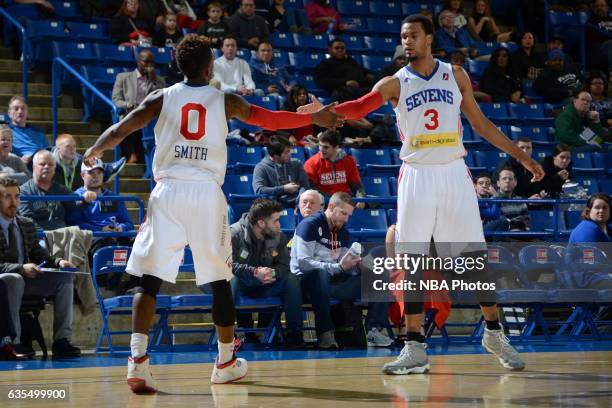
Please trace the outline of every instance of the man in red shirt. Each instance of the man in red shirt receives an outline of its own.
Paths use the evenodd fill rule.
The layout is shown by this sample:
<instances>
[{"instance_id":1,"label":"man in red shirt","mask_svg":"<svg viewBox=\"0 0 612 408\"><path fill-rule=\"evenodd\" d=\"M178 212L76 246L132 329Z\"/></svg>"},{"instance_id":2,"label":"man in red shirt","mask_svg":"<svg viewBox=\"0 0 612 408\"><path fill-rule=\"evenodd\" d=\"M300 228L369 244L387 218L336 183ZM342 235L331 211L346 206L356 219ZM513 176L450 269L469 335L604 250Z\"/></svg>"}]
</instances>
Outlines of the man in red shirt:
<instances>
[{"instance_id":1,"label":"man in red shirt","mask_svg":"<svg viewBox=\"0 0 612 408\"><path fill-rule=\"evenodd\" d=\"M327 130L318 135L319 148L319 152L311 157L305 162L304 169L312 186L326 196L330 196L336 192L345 192L357 197L365 197L364 189L355 160L352 156L346 154L339 146L341 137L337 131ZM359 203L356 208L363 208L365 203Z\"/></svg>"}]
</instances>

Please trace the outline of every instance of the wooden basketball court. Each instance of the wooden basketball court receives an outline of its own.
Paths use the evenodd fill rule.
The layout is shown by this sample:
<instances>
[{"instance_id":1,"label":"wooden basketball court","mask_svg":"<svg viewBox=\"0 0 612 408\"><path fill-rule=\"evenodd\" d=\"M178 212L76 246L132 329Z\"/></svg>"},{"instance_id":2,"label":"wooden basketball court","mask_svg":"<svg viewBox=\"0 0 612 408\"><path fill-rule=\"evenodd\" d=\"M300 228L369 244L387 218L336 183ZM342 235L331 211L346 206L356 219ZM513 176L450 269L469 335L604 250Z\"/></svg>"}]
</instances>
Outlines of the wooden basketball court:
<instances>
[{"instance_id":1,"label":"wooden basketball court","mask_svg":"<svg viewBox=\"0 0 612 408\"><path fill-rule=\"evenodd\" d=\"M249 375L237 384L210 386L211 363L177 363L172 356L154 355L153 373L161 391L154 395L132 395L125 382L125 357L92 357L90 364L83 361L75 362L74 366L95 365L90 367L71 367L69 362L58 366L54 363L34 362L34 366L23 366L10 362L0 362L1 406L37 407L46 406L90 407L288 407L467 407L483 406L488 407L612 407L612 351L527 352L522 354L528 367L524 372L510 372L503 369L492 355L486 354L430 355L431 373L422 375L396 376L381 375L379 368L399 351L386 349L382 358L378 349L371 358L371 352L363 351L364 357L345 358L346 352L304 352L304 358L260 361L267 356L257 359L258 352L240 353L249 360ZM21 387L25 389L68 388L68 401L43 401L39 399L8 400L7 392ZM192 359L212 360L212 353L193 353ZM31 369L37 365L44 366L50 364L51 368ZM161 364L165 360L173 364Z\"/></svg>"}]
</instances>

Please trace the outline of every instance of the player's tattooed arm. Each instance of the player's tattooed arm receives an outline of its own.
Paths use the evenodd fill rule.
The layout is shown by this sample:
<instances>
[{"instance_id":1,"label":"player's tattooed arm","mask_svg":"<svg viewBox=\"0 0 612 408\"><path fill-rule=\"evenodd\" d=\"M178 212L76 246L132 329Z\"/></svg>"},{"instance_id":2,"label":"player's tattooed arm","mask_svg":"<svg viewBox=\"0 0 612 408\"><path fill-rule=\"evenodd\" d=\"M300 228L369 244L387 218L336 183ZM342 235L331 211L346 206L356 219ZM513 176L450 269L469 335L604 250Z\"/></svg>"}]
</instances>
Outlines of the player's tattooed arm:
<instances>
[{"instance_id":1,"label":"player's tattooed arm","mask_svg":"<svg viewBox=\"0 0 612 408\"><path fill-rule=\"evenodd\" d=\"M155 117L159 116L162 106L163 98L163 94L162 90L156 90L149 94L140 105L129 113L119 122L107 128L97 140L94 145L85 152L84 161L90 166L95 158L101 158L104 151L112 149L116 146L126 137L132 133L143 128Z\"/></svg>"},{"instance_id":2,"label":"player's tattooed arm","mask_svg":"<svg viewBox=\"0 0 612 408\"><path fill-rule=\"evenodd\" d=\"M484 115L480 109L474 97L471 83L467 74L461 66L453 66L453 72L462 96L461 109L475 131L494 146L507 153L516 159L528 170L533 174L532 182L541 180L544 176L544 172L540 164L535 161L520 149L489 120Z\"/></svg>"}]
</instances>

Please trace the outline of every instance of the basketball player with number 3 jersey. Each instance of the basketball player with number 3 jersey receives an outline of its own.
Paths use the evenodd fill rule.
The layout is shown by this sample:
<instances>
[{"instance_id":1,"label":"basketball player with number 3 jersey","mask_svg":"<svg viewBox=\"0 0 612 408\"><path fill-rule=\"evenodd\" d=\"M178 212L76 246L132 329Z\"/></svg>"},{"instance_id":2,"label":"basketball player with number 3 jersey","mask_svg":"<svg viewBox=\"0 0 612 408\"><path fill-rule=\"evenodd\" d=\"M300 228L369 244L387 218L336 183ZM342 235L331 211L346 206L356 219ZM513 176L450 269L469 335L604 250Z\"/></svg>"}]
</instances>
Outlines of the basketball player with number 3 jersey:
<instances>
[{"instance_id":1,"label":"basketball player with number 3 jersey","mask_svg":"<svg viewBox=\"0 0 612 408\"><path fill-rule=\"evenodd\" d=\"M227 161L226 137L228 132L227 120L236 118L250 124L273 130L299 127L314 123L323 127L335 127L342 124L341 116L332 112L334 105L329 105L311 114L267 110L250 104L237 95L225 94L207 84L212 75L213 58L209 43L202 37L188 34L176 48L177 65L186 77L185 81L149 94L140 106L128 114L123 120L107 129L86 153L84 159L87 164L102 156L103 152L113 148L129 134L144 127L154 118L159 118L155 127L156 150L153 161L153 173L157 184L150 195L147 218L143 223L136 238L126 269L128 273L142 278L133 301L131 355L128 360L127 382L134 393L155 392L157 388L150 371L147 350L148 335L155 310L155 300L163 280L174 284L186 245L190 246L193 256L197 285L209 284L213 294L212 315L218 337L218 354L211 378L211 383L227 383L239 380L247 374L247 361L234 355L234 333L235 309L229 281L232 277L231 264L231 238L228 223L227 203L221 189L225 176Z\"/></svg>"},{"instance_id":2,"label":"basketball player with number 3 jersey","mask_svg":"<svg viewBox=\"0 0 612 408\"><path fill-rule=\"evenodd\" d=\"M486 246L473 182L463 159L466 153L462 143L461 110L475 131L493 145L514 157L533 174L532 183L541 180L544 174L542 167L517 147L484 116L476 103L468 76L462 68L434 59L431 53L434 30L432 22L422 15L411 15L402 22L401 39L409 64L394 75L383 78L374 86L372 91L359 99L338 105L335 110L349 120L359 119L390 101L395 110L402 144L400 156L403 163L398 179L397 238L401 253L412 255L428 253L431 238L438 243L449 243L454 256L486 256ZM430 368L421 331L423 303L420 295L414 294L412 301L405 304L408 327L408 341L396 360L384 365L383 372L387 374L425 373ZM482 344L486 350L493 353L506 369L523 370L524 364L516 351L509 343L499 322L494 295L476 292L486 323ZM297 110L306 113L321 107L317 100ZM477 250L470 250L468 246L459 250L465 244L476 244Z\"/></svg>"}]
</instances>

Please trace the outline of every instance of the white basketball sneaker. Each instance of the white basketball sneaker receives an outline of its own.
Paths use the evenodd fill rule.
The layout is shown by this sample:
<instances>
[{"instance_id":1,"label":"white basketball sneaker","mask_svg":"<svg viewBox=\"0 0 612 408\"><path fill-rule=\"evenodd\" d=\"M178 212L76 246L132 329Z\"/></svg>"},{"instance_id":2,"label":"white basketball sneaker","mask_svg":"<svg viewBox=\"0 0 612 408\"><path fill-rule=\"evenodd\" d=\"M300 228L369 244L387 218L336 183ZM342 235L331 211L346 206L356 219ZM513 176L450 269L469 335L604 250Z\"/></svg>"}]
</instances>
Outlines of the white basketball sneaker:
<instances>
[{"instance_id":1,"label":"white basketball sneaker","mask_svg":"<svg viewBox=\"0 0 612 408\"><path fill-rule=\"evenodd\" d=\"M127 382L133 393L153 393L157 391L155 383L149 367L149 355L138 358L128 357L128 369Z\"/></svg>"},{"instance_id":2,"label":"white basketball sneaker","mask_svg":"<svg viewBox=\"0 0 612 408\"><path fill-rule=\"evenodd\" d=\"M211 382L215 384L222 384L237 381L246 376L248 368L247 362L244 358L239 358L235 357L228 362L221 364L218 363L218 356L217 358L211 376Z\"/></svg>"}]
</instances>

